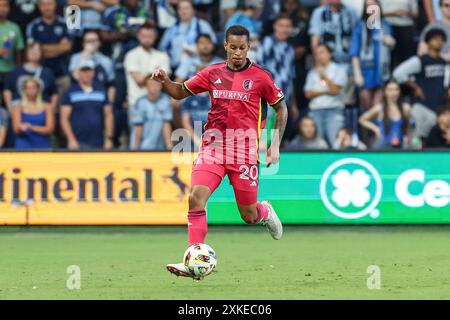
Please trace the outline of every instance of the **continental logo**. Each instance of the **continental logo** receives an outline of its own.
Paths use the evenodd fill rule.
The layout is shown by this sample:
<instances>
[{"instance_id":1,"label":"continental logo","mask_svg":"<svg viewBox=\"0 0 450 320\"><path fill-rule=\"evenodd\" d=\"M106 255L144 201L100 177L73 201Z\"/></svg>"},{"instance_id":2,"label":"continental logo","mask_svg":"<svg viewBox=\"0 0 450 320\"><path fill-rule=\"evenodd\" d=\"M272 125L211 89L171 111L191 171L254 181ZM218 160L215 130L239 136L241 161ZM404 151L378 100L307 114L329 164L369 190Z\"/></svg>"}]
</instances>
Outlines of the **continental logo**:
<instances>
[{"instance_id":1,"label":"continental logo","mask_svg":"<svg viewBox=\"0 0 450 320\"><path fill-rule=\"evenodd\" d=\"M20 167L15 167L10 170L0 172L0 202L18 202L26 200L30 200L40 202L145 202L153 202L153 191L152 187L153 169L142 169L140 172L140 177L128 177L120 176L113 171L101 175L84 177L66 177L62 176L50 178L43 176L32 176L24 175Z\"/></svg>"}]
</instances>

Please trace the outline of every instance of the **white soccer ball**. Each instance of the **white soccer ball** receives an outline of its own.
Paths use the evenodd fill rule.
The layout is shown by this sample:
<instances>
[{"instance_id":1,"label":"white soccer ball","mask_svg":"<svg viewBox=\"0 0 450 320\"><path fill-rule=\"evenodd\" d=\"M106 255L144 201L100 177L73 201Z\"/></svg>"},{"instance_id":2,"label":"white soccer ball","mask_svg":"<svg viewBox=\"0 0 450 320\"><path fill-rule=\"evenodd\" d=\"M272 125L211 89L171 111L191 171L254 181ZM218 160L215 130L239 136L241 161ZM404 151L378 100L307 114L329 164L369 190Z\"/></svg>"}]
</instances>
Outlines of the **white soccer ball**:
<instances>
[{"instance_id":1,"label":"white soccer ball","mask_svg":"<svg viewBox=\"0 0 450 320\"><path fill-rule=\"evenodd\" d=\"M217 256L215 252L209 245L201 243L197 243L190 246L186 251L184 255L183 261L187 271L196 277L201 278L205 277L211 273L217 266Z\"/></svg>"}]
</instances>

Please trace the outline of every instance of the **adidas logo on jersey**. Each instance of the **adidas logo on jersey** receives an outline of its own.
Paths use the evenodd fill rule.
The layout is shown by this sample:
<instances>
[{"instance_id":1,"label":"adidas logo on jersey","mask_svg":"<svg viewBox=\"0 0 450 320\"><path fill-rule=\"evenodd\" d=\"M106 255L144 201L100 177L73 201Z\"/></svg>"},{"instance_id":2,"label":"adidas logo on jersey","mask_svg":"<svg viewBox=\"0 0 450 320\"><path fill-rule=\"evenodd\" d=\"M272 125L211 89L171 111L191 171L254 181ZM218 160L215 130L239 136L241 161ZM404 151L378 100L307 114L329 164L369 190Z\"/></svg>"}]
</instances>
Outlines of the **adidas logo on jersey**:
<instances>
[{"instance_id":1,"label":"adidas logo on jersey","mask_svg":"<svg viewBox=\"0 0 450 320\"><path fill-rule=\"evenodd\" d=\"M252 186L257 186L257 185L256 181L254 181L249 185Z\"/></svg>"},{"instance_id":2,"label":"adidas logo on jersey","mask_svg":"<svg viewBox=\"0 0 450 320\"><path fill-rule=\"evenodd\" d=\"M220 78L218 79L213 83L216 84L221 84L222 82Z\"/></svg>"}]
</instances>

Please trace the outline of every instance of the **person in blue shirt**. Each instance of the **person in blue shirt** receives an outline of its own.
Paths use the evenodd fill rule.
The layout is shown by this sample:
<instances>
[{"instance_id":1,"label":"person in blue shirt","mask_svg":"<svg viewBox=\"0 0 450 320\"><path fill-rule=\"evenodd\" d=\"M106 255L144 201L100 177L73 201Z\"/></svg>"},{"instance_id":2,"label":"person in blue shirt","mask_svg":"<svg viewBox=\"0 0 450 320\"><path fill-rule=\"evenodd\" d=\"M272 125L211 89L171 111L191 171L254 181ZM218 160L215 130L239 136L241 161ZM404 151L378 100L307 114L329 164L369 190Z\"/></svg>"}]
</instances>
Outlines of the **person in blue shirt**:
<instances>
[{"instance_id":1,"label":"person in blue shirt","mask_svg":"<svg viewBox=\"0 0 450 320\"><path fill-rule=\"evenodd\" d=\"M289 110L289 115L284 138L289 140L295 135L296 121L299 114L294 87L295 73L295 49L288 40L293 28L293 24L291 18L286 15L281 15L273 22L273 27L274 33L263 38L257 52L257 62L272 73L274 82L281 88L285 95L285 100ZM274 121L275 113L272 108L269 108L267 118L268 119L267 128L269 131Z\"/></svg>"},{"instance_id":2,"label":"person in blue shirt","mask_svg":"<svg viewBox=\"0 0 450 320\"><path fill-rule=\"evenodd\" d=\"M197 53L196 42L198 36L203 33L209 34L213 42L217 44L217 38L211 26L207 21L200 19L195 16L195 11L192 3L188 0L181 0L178 4L177 10L179 19L176 24L165 31L159 45L159 50L167 52L171 60L171 64L172 70L176 70L184 57L195 55Z\"/></svg>"},{"instance_id":3,"label":"person in blue shirt","mask_svg":"<svg viewBox=\"0 0 450 320\"><path fill-rule=\"evenodd\" d=\"M197 54L186 58L182 60L179 66L175 72L176 82L182 82L192 77L205 67L213 64L218 63L224 60L214 55L215 47L213 40L209 34L200 34L197 38L196 42L197 50Z\"/></svg>"},{"instance_id":4,"label":"person in blue shirt","mask_svg":"<svg viewBox=\"0 0 450 320\"><path fill-rule=\"evenodd\" d=\"M78 66L82 60L92 60L95 64L95 81L101 84L108 89L108 97L110 101L114 101L115 97L115 90L114 83L115 75L113 62L110 58L99 51L101 46L100 37L97 30L85 30L83 37L83 50L80 52L72 55L70 61L69 70L74 78Z\"/></svg>"},{"instance_id":5,"label":"person in blue shirt","mask_svg":"<svg viewBox=\"0 0 450 320\"><path fill-rule=\"evenodd\" d=\"M99 84L94 82L94 73L95 65L93 61L87 60L79 63L77 75L78 82L72 84L70 88L62 95L60 110L60 118L61 126L67 140L67 147L71 150L99 148L110 149L113 147L113 112L104 87Z\"/></svg>"},{"instance_id":6,"label":"person in blue shirt","mask_svg":"<svg viewBox=\"0 0 450 320\"><path fill-rule=\"evenodd\" d=\"M150 11L139 5L139 0L122 0L120 4L109 8L103 13L102 22L102 29L100 33L102 43L111 46L113 63L115 68L115 79L114 83L116 90L113 108L114 112L115 124L114 141L115 147L120 145L119 138L123 132L128 132L128 122L127 109L124 104L126 101L127 95L126 76L124 68L124 58L126 53L139 45L136 35L140 26L146 23L154 23L154 19Z\"/></svg>"},{"instance_id":7,"label":"person in blue shirt","mask_svg":"<svg viewBox=\"0 0 450 320\"><path fill-rule=\"evenodd\" d=\"M372 149L380 149L399 148L403 146L405 138L407 136L411 119L411 108L409 104L402 101L400 86L395 80L390 80L385 84L383 98L381 103L376 105L362 114L359 121L362 127L373 132L375 138L372 144Z\"/></svg>"},{"instance_id":8,"label":"person in blue shirt","mask_svg":"<svg viewBox=\"0 0 450 320\"><path fill-rule=\"evenodd\" d=\"M42 100L47 103L49 103L54 108L56 107L58 99L57 86L56 88L55 78L51 69L41 65L42 53L42 47L39 43L35 42L27 45L25 55L26 62L23 64L18 66L7 76L5 85L4 96L5 103L9 110L12 110L14 106L21 98L21 90L24 80L30 77L38 79L41 84L42 92Z\"/></svg>"},{"instance_id":9,"label":"person in blue shirt","mask_svg":"<svg viewBox=\"0 0 450 320\"><path fill-rule=\"evenodd\" d=\"M172 121L172 109L170 99L168 95L162 92L162 85L156 81L151 79L151 74L145 78L145 85L147 90L147 94L138 99L130 111L130 121L132 125L132 130L130 142L131 149L136 150L142 150L159 151L170 150L174 147L171 138L172 131L170 122Z\"/></svg>"},{"instance_id":10,"label":"person in blue shirt","mask_svg":"<svg viewBox=\"0 0 450 320\"><path fill-rule=\"evenodd\" d=\"M56 0L39 0L39 8L41 16L31 21L27 28L27 38L28 42L38 42L42 44L43 54L43 60L42 64L46 67L51 68L55 76L59 95L70 86L70 79L67 66L68 56L72 49L72 37L69 33L65 20L56 14L57 6Z\"/></svg>"},{"instance_id":11,"label":"person in blue shirt","mask_svg":"<svg viewBox=\"0 0 450 320\"><path fill-rule=\"evenodd\" d=\"M395 45L395 40L392 36L392 32L390 24L383 18L381 9L380 8L381 18L379 22L374 20L378 25L370 25L370 11L369 7L375 5L381 7L378 0L366 0L362 16L353 29L352 40L349 53L352 59L355 82L359 91L359 96L360 106L364 112L382 101L382 84L390 78L390 61L391 51Z\"/></svg>"},{"instance_id":12,"label":"person in blue shirt","mask_svg":"<svg viewBox=\"0 0 450 320\"><path fill-rule=\"evenodd\" d=\"M259 39L261 35L263 25L259 18L263 9L263 1L259 0L246 0L242 2L239 10L233 14L227 22L225 26L224 30L226 30L231 26L237 24L241 25L245 27L249 30L251 38L255 38Z\"/></svg>"},{"instance_id":13,"label":"person in blue shirt","mask_svg":"<svg viewBox=\"0 0 450 320\"><path fill-rule=\"evenodd\" d=\"M46 148L50 148L50 136L53 132L55 127L55 123L54 108L49 104L42 101L42 91L41 84L37 78L30 77L22 83L22 98L18 105L14 108L12 115L13 125L13 129L16 136L15 141L15 149Z\"/></svg>"},{"instance_id":14,"label":"person in blue shirt","mask_svg":"<svg viewBox=\"0 0 450 320\"><path fill-rule=\"evenodd\" d=\"M4 146L6 139L8 128L9 122L8 113L5 108L0 107L0 148L2 148Z\"/></svg>"},{"instance_id":15,"label":"person in blue shirt","mask_svg":"<svg viewBox=\"0 0 450 320\"><path fill-rule=\"evenodd\" d=\"M204 133L203 130L207 120L208 114L211 108L211 103L209 94L207 92L201 94L189 97L182 102L181 107L181 112L182 126L187 132L190 138L190 151L198 151L200 145L201 137ZM189 147L186 144L184 148ZM182 141L185 143L187 141Z\"/></svg>"},{"instance_id":16,"label":"person in blue shirt","mask_svg":"<svg viewBox=\"0 0 450 320\"><path fill-rule=\"evenodd\" d=\"M67 0L67 5L74 5L80 7L80 22L79 29L73 30L74 36L74 50L75 52L79 51L82 44L82 39L84 34L86 30L98 30L98 31L102 29L102 15L105 10L109 7L116 5L121 1L117 0Z\"/></svg>"}]
</instances>

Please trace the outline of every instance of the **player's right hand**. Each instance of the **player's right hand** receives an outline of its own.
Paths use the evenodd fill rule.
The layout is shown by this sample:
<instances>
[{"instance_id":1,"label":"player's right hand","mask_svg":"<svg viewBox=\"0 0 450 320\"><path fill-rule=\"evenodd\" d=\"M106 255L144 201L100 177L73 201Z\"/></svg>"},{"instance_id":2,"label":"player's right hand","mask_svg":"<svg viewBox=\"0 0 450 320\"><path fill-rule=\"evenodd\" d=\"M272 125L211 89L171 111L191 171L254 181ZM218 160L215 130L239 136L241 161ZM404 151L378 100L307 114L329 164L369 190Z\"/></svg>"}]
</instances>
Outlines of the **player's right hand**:
<instances>
[{"instance_id":1,"label":"player's right hand","mask_svg":"<svg viewBox=\"0 0 450 320\"><path fill-rule=\"evenodd\" d=\"M170 80L168 76L164 70L162 69L158 69L152 74L151 79L159 82L163 84L167 81Z\"/></svg>"}]
</instances>

